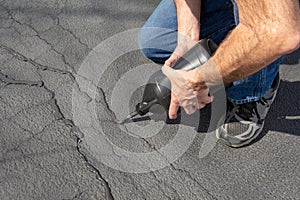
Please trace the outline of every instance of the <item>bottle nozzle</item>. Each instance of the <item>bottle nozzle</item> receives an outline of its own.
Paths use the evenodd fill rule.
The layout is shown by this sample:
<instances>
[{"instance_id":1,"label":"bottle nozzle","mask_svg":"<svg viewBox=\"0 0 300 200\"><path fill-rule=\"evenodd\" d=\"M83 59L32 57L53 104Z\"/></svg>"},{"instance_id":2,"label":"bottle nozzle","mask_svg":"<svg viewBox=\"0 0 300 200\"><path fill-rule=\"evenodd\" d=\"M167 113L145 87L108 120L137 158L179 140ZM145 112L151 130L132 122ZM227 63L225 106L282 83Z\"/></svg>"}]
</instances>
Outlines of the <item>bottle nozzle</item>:
<instances>
[{"instance_id":1,"label":"bottle nozzle","mask_svg":"<svg viewBox=\"0 0 300 200\"><path fill-rule=\"evenodd\" d=\"M123 124L129 121L129 120L139 114L137 113L139 112L135 111L133 112L132 112L124 119L120 122L117 123L119 124Z\"/></svg>"},{"instance_id":2,"label":"bottle nozzle","mask_svg":"<svg viewBox=\"0 0 300 200\"><path fill-rule=\"evenodd\" d=\"M157 104L157 99L155 99L149 102L142 102L137 104L136 107L136 111L130 113L125 119L120 122L119 123L119 124L123 124L127 122L132 118L139 114L140 115L142 116L149 112L149 111L152 105L153 106L156 102Z\"/></svg>"}]
</instances>

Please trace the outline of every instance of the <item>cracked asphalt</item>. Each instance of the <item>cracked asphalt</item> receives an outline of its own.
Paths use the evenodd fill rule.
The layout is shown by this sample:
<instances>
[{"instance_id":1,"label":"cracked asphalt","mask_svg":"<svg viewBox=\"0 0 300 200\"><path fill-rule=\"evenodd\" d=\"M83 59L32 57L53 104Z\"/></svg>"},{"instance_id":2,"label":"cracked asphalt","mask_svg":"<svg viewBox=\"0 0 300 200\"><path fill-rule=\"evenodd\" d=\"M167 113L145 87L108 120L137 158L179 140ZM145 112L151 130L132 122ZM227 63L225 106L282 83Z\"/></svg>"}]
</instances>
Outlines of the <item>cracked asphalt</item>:
<instances>
[{"instance_id":1,"label":"cracked asphalt","mask_svg":"<svg viewBox=\"0 0 300 200\"><path fill-rule=\"evenodd\" d=\"M209 119L202 118L196 135L191 145L184 154L164 168L146 173L130 173L113 169L99 160L101 143L97 143L99 135L87 134L74 122L72 110L72 90L79 91L89 102L94 99L84 92L77 81L77 73L84 60L95 47L106 39L121 32L136 28L140 28L159 2L142 0L72 0L0 0L0 199L156 199L283 199L300 199L300 152L299 148L300 122L300 50L296 51L286 58L280 69L281 83L277 97L266 120L263 136L246 148L233 149L217 143L205 158L199 158L199 150L206 136L205 129ZM114 144L129 151L140 152L157 151L174 138L174 133L180 129L189 134L188 124L165 124L162 119L136 122L136 127L128 125L122 129L114 122L119 115L111 108L112 102L113 88L124 73L138 65L151 64L139 51L131 51L118 58L110 65L97 85L96 110L102 130ZM136 129L142 134L151 134L152 130L157 130L163 126L159 133L146 138L130 137L125 133ZM131 110L140 97L143 89L139 88L130 101Z\"/></svg>"}]
</instances>

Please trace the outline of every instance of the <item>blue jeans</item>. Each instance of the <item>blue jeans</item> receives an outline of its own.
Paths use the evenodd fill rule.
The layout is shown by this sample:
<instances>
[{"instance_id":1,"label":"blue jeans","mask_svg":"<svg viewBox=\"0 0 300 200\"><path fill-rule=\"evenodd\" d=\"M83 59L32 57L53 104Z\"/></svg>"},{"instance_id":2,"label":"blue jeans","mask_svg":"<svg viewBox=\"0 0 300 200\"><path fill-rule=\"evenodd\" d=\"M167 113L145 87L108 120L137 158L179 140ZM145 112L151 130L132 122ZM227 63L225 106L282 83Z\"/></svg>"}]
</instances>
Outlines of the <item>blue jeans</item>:
<instances>
[{"instance_id":1,"label":"blue jeans","mask_svg":"<svg viewBox=\"0 0 300 200\"><path fill-rule=\"evenodd\" d=\"M173 0L162 0L158 6L146 22L140 32L138 40L140 48L146 57L158 63L163 63L173 52L177 44L177 22L176 9ZM219 45L226 36L239 22L237 4L232 0L202 0L201 7L201 17L200 38L210 38ZM233 82L230 86L226 87L227 98L232 102L236 104L241 104L259 100L270 89L271 85L279 70L279 65L283 58L282 57L258 72L244 79Z\"/></svg>"}]
</instances>

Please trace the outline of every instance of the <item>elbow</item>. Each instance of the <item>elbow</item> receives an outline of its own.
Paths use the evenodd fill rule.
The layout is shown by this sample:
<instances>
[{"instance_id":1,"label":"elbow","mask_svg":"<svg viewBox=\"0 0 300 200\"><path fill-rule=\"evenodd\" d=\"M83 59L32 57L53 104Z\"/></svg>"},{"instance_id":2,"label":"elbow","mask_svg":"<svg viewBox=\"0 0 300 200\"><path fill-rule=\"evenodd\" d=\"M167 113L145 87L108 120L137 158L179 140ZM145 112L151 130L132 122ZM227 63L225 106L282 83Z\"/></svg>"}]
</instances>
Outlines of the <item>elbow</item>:
<instances>
[{"instance_id":1,"label":"elbow","mask_svg":"<svg viewBox=\"0 0 300 200\"><path fill-rule=\"evenodd\" d=\"M277 34L277 37L282 39L278 39L280 42L280 48L282 52L280 53L285 54L287 54L297 50L300 46L300 26L296 27L294 27L289 29L285 29L281 31L281 34Z\"/></svg>"},{"instance_id":2,"label":"elbow","mask_svg":"<svg viewBox=\"0 0 300 200\"><path fill-rule=\"evenodd\" d=\"M286 49L286 53L290 53L297 50L300 46L300 31L296 32L295 32L291 34L288 37L290 38L287 38L287 42L288 41L285 48L286 48L285 51Z\"/></svg>"},{"instance_id":3,"label":"elbow","mask_svg":"<svg viewBox=\"0 0 300 200\"><path fill-rule=\"evenodd\" d=\"M300 45L300 27L297 33L296 32L292 40L291 51L295 51L295 50L299 49Z\"/></svg>"}]
</instances>

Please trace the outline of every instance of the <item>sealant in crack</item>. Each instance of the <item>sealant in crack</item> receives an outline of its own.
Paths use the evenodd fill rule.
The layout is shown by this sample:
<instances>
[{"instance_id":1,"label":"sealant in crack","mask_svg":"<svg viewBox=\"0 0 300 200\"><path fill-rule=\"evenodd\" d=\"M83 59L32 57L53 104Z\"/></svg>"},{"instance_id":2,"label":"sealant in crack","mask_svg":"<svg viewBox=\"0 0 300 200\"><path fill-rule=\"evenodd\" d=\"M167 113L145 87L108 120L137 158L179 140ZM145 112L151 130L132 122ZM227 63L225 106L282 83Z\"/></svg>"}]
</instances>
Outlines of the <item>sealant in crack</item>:
<instances>
[{"instance_id":1,"label":"sealant in crack","mask_svg":"<svg viewBox=\"0 0 300 200\"><path fill-rule=\"evenodd\" d=\"M14 84L21 85L36 86L41 87L43 86L43 82L41 81L34 81L20 80L16 80L12 78L10 78L6 75L0 72L0 81L1 81L7 84Z\"/></svg>"}]
</instances>

